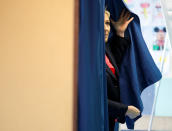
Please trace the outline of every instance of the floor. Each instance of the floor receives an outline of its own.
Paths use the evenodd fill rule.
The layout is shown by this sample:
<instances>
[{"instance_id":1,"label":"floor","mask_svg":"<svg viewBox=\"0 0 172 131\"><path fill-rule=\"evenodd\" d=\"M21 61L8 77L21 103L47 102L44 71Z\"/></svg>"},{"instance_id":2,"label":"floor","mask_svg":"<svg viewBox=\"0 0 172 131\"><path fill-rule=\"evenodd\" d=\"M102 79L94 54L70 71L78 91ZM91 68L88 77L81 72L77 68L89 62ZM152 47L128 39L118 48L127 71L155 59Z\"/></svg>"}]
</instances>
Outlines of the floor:
<instances>
[{"instance_id":1,"label":"floor","mask_svg":"<svg viewBox=\"0 0 172 131\"><path fill-rule=\"evenodd\" d=\"M172 117L161 117L155 116L153 120L152 129L152 131L172 131ZM135 126L135 131L147 131L148 129L148 128L150 117L149 115L146 115L144 116L140 119L136 121ZM121 124L120 127L121 131L126 131L127 129L125 124ZM132 131L131 129L130 131Z\"/></svg>"}]
</instances>

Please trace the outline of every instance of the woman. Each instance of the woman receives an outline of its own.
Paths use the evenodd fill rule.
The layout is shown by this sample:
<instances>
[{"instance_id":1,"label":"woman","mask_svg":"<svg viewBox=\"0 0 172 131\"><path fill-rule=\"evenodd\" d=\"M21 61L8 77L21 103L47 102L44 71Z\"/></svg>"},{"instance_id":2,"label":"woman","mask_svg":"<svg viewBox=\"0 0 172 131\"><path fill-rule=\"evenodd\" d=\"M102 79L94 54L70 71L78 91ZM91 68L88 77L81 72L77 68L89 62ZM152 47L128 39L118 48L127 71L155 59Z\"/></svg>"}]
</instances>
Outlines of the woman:
<instances>
[{"instance_id":1,"label":"woman","mask_svg":"<svg viewBox=\"0 0 172 131\"><path fill-rule=\"evenodd\" d=\"M124 37L125 29L126 31L128 24L133 20L133 16L131 19L130 17L130 13L127 11L126 13L124 9L121 14L119 19L115 22L116 21L111 20L112 26L116 32L113 37L109 40L108 41L110 30L110 13L106 10L105 9L104 24L104 31L106 47L106 53L105 57L106 65L107 87L108 97L108 104L109 124L109 129L110 131L114 131L114 126L116 121L123 123L125 122L125 117L127 116L133 119L140 115L140 111L135 107L131 105L129 106L125 105L120 102L120 95L119 80L119 76L120 66L123 56L123 55L128 47L129 47L130 43L129 39L128 39Z\"/></svg>"}]
</instances>

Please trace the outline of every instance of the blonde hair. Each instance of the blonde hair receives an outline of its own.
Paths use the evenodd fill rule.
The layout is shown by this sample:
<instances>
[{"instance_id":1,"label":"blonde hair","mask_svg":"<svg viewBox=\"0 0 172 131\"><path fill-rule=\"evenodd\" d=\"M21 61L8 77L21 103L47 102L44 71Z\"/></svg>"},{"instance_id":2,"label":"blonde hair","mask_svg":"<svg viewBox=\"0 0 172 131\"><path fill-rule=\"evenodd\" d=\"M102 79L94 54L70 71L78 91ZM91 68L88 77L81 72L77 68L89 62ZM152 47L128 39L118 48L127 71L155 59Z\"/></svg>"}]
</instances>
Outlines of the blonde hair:
<instances>
[{"instance_id":1,"label":"blonde hair","mask_svg":"<svg viewBox=\"0 0 172 131\"><path fill-rule=\"evenodd\" d=\"M110 13L111 12L107 11L107 9L105 9L105 14L107 14L110 19Z\"/></svg>"}]
</instances>

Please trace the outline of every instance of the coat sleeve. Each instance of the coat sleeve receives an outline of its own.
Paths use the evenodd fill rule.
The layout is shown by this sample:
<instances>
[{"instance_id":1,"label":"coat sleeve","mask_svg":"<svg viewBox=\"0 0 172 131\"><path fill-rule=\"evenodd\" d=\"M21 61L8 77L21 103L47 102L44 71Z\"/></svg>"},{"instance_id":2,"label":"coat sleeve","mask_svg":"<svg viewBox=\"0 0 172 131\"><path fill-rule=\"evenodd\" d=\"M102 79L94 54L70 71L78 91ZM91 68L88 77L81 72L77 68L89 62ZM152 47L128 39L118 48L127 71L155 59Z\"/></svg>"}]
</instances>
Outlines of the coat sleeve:
<instances>
[{"instance_id":1,"label":"coat sleeve","mask_svg":"<svg viewBox=\"0 0 172 131\"><path fill-rule=\"evenodd\" d=\"M111 76L108 72L106 73L107 79L107 87L108 103L108 108L109 118L110 116L113 120L113 122L115 118L116 120L117 118L118 122L123 123L125 123L125 116L127 109L128 111L128 106L121 103L120 102L120 94L118 86L118 82L114 79Z\"/></svg>"},{"instance_id":2,"label":"coat sleeve","mask_svg":"<svg viewBox=\"0 0 172 131\"><path fill-rule=\"evenodd\" d=\"M124 105L124 104L113 101L109 99L108 100L108 104L110 108L108 109L110 117L116 118L118 121L118 122L123 123L125 123L125 115L128 109L128 106Z\"/></svg>"},{"instance_id":3,"label":"coat sleeve","mask_svg":"<svg viewBox=\"0 0 172 131\"><path fill-rule=\"evenodd\" d=\"M109 46L110 50L113 55L114 56L118 67L120 68L121 63L124 55L126 51L129 47L130 43L130 39L126 37L123 38L116 35L115 35L110 39Z\"/></svg>"}]
</instances>

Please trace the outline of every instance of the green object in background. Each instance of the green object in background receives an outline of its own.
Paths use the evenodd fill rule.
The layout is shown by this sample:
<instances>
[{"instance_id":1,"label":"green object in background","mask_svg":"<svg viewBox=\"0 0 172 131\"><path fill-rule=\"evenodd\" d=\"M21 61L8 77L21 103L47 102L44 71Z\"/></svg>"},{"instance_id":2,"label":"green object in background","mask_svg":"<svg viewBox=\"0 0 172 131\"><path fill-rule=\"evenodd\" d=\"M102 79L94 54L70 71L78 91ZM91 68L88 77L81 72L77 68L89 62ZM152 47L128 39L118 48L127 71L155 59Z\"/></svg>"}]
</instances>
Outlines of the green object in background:
<instances>
[{"instance_id":1,"label":"green object in background","mask_svg":"<svg viewBox=\"0 0 172 131\"><path fill-rule=\"evenodd\" d=\"M153 50L159 50L159 46L157 45L153 45Z\"/></svg>"}]
</instances>

